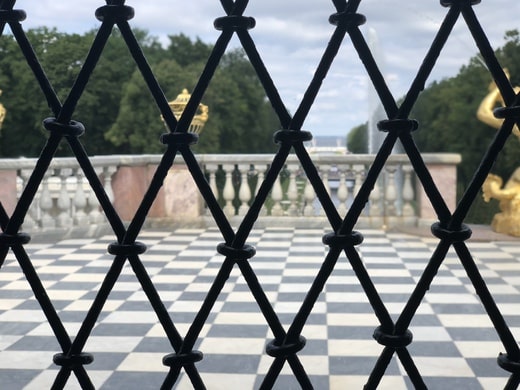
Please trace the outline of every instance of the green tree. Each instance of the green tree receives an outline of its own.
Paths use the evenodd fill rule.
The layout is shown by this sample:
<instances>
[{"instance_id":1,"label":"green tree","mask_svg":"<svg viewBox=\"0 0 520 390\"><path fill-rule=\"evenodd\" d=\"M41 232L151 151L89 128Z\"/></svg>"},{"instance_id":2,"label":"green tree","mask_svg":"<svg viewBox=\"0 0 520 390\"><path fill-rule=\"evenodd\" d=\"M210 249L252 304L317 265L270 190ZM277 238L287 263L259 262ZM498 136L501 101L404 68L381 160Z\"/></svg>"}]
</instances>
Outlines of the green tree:
<instances>
[{"instance_id":1,"label":"green tree","mask_svg":"<svg viewBox=\"0 0 520 390\"><path fill-rule=\"evenodd\" d=\"M347 148L350 152L359 154L368 153L368 123L366 123L361 125L357 126L350 130L347 136Z\"/></svg>"},{"instance_id":2,"label":"green tree","mask_svg":"<svg viewBox=\"0 0 520 390\"><path fill-rule=\"evenodd\" d=\"M170 35L169 38L170 42L167 49L168 57L175 60L180 66L185 67L197 63L205 63L210 55L213 47L203 42L197 37L194 42L187 36L183 34L178 35Z\"/></svg>"},{"instance_id":3,"label":"green tree","mask_svg":"<svg viewBox=\"0 0 520 390\"><path fill-rule=\"evenodd\" d=\"M215 125L218 129L219 139L219 148L221 153L257 153L274 151L273 133L281 127L277 120L270 104L266 99L264 91L260 82L250 63L246 58L242 50L235 50L226 54L214 81L208 90L208 106L214 107L213 111L216 115ZM210 126L208 132L212 131Z\"/></svg>"},{"instance_id":4,"label":"green tree","mask_svg":"<svg viewBox=\"0 0 520 390\"><path fill-rule=\"evenodd\" d=\"M460 153L463 158L458 170L458 191L460 196L469 183L496 131L476 118L476 112L482 100L488 92L491 76L478 56L472 58L467 66L462 67L458 74L454 77L433 83L424 91L413 110L412 116L420 122L420 130L414 133L415 139L422 152L447 152ZM520 41L518 31L510 31L505 34L506 44L495 52L502 66L510 69L512 85L520 85ZM493 172L507 179L520 162L517 156L520 149L518 138L511 136L494 167ZM479 223L488 223L496 210L496 204L485 204L479 198L468 217L469 221Z\"/></svg>"},{"instance_id":5,"label":"green tree","mask_svg":"<svg viewBox=\"0 0 520 390\"><path fill-rule=\"evenodd\" d=\"M203 98L203 103L209 106L209 119L194 150L200 153L265 152L273 150L272 136L277 127L274 113L266 100L262 87L249 63L241 50L233 50L224 56ZM117 118L113 125L106 134L106 139L126 153L157 153L165 147L158 142L159 136L166 131L160 120L160 114L146 89L141 75L136 70L130 80L125 86ZM196 59L200 58L199 62L179 62L172 57L153 65L154 72L168 99L172 100L185 88L192 92L207 60L203 52L200 41L196 41L189 45L186 37L182 36L170 46L176 48L174 52L177 57L182 56L181 49L186 50L185 57ZM170 48L164 55L172 54ZM212 47L207 46L207 55Z\"/></svg>"},{"instance_id":6,"label":"green tree","mask_svg":"<svg viewBox=\"0 0 520 390\"><path fill-rule=\"evenodd\" d=\"M134 153L150 153L162 151L164 147L157 139L166 131L160 118L160 114L119 31L115 28L90 79L77 105L73 118L86 126L86 132L81 139L89 154ZM278 126L259 81L242 51L236 50L225 55L203 100L210 108L210 118L199 144L195 146L197 152L259 152L273 150L272 135ZM41 91L14 38L7 34L0 37L0 89L4 90L0 100L8 111L0 136L0 156L36 156L41 150L47 136L42 124L43 119L53 115ZM145 31L136 29L134 33L154 71L167 98L172 101L183 88L193 89L213 48L199 39L191 40L184 35L170 36L170 43L166 48ZM81 35L61 33L55 29L43 27L27 31L27 35L41 64L60 100L65 100L82 67L96 33L94 30ZM62 155L71 153L64 141L57 153Z\"/></svg>"},{"instance_id":7,"label":"green tree","mask_svg":"<svg viewBox=\"0 0 520 390\"><path fill-rule=\"evenodd\" d=\"M0 61L1 87L4 92L2 99L3 103L7 110L7 114L2 131L1 156L35 156L41 149L46 137L42 124L42 119L53 115L39 86L12 36L6 35L0 41L2 55ZM69 35L59 33L54 29L41 28L27 31L27 36L33 44L33 48L52 84L61 99L65 98L63 93L70 88L81 62L80 54L84 54L80 47L80 36L75 34ZM63 45L74 50L73 55Z\"/></svg>"},{"instance_id":8,"label":"green tree","mask_svg":"<svg viewBox=\"0 0 520 390\"><path fill-rule=\"evenodd\" d=\"M159 140L161 135L167 131L161 119L161 115L150 93L140 72L135 70L130 80L125 84L116 119L111 127L105 134L106 139L117 147L123 153L159 153L165 149ZM197 70L190 68L182 68L175 60L163 60L154 67L154 72L166 95L171 101L185 88L192 89Z\"/></svg>"},{"instance_id":9,"label":"green tree","mask_svg":"<svg viewBox=\"0 0 520 390\"><path fill-rule=\"evenodd\" d=\"M42 119L53 115L34 77L12 35L5 35L0 40L0 87L5 91L1 99L8 112L0 137L0 156L34 156L38 154L47 136L42 125ZM117 115L123 87L136 66L131 57L118 30L114 29L97 66L75 110L74 119L83 123L86 128L86 133L81 139L90 154L114 153L114 147L105 141L104 134L111 126ZM82 35L61 33L54 29L43 27L27 31L27 35L40 62L53 87L62 102L66 98L84 62L95 35L95 30ZM147 33L136 29L135 34L147 51L157 50L157 41L148 37ZM63 142L58 154L66 154L71 153Z\"/></svg>"},{"instance_id":10,"label":"green tree","mask_svg":"<svg viewBox=\"0 0 520 390\"><path fill-rule=\"evenodd\" d=\"M113 145L107 143L105 139L105 133L109 130L116 119L119 111L119 106L125 86L129 78L136 68L135 64L118 30L114 29L99 61L79 102L75 115L79 121L83 122L87 130L82 140L90 154L107 154L119 152ZM137 30L136 34L137 38L146 49L155 45L155 41L150 41L146 32ZM94 38L94 32L86 33L84 38L89 46Z\"/></svg>"}]
</instances>

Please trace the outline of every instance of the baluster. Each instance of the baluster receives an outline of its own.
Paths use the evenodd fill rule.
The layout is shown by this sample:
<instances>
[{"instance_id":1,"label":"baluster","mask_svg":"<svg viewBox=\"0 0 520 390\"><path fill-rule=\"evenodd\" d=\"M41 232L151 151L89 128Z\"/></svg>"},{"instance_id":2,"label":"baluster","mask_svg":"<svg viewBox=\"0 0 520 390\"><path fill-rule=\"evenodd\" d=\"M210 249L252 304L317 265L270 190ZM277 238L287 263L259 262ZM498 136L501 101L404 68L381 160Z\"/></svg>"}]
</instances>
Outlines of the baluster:
<instances>
[{"instance_id":1,"label":"baluster","mask_svg":"<svg viewBox=\"0 0 520 390\"><path fill-rule=\"evenodd\" d=\"M42 228L56 228L56 223L55 219L51 216L51 211L53 207L53 202L50 191L49 186L49 179L53 172L50 168L46 173L43 180L42 184L42 188L40 196L39 204L42 215L41 216L41 224Z\"/></svg>"},{"instance_id":2,"label":"baluster","mask_svg":"<svg viewBox=\"0 0 520 390\"><path fill-rule=\"evenodd\" d=\"M304 211L303 212L304 216L315 216L314 206L315 198L316 200L316 195L313 187L309 179L307 179L306 182L303 195L304 195L305 203Z\"/></svg>"},{"instance_id":3,"label":"baluster","mask_svg":"<svg viewBox=\"0 0 520 390\"><path fill-rule=\"evenodd\" d=\"M385 216L388 217L388 216L392 217L397 215L396 201L397 199L397 190L396 186L395 179L396 166L390 165L386 167L387 176L386 174L385 193Z\"/></svg>"},{"instance_id":4,"label":"baluster","mask_svg":"<svg viewBox=\"0 0 520 390\"><path fill-rule=\"evenodd\" d=\"M104 219L103 215L100 210L100 206L94 190L89 186L87 193L87 206L86 211L87 209L89 223L93 224L104 223ZM103 169L96 168L96 174L99 176L103 171Z\"/></svg>"},{"instance_id":5,"label":"baluster","mask_svg":"<svg viewBox=\"0 0 520 390\"><path fill-rule=\"evenodd\" d=\"M322 179L324 185L326 190L329 195L331 194L329 179L329 175L331 168L331 166L329 165L321 165L320 168Z\"/></svg>"},{"instance_id":6,"label":"baluster","mask_svg":"<svg viewBox=\"0 0 520 390\"><path fill-rule=\"evenodd\" d=\"M225 183L223 191L223 197L226 203L224 207L224 212L226 216L231 217L235 215L235 209L233 205L233 201L235 196L235 192L232 181L232 176L234 169L234 165L230 164L224 164L223 169L225 173Z\"/></svg>"},{"instance_id":7,"label":"baluster","mask_svg":"<svg viewBox=\"0 0 520 390\"><path fill-rule=\"evenodd\" d=\"M216 179L216 173L218 169L218 165L216 164L207 164L206 166L206 170L209 174L209 185L211 189L214 196L217 200L218 202L219 196L219 192ZM206 208L206 213L207 215L211 215L211 210L208 208Z\"/></svg>"},{"instance_id":8,"label":"baluster","mask_svg":"<svg viewBox=\"0 0 520 390\"><path fill-rule=\"evenodd\" d=\"M354 178L354 185L353 192L354 198L358 193L362 185L363 181L363 176L365 169L364 165L360 165L358 164L353 166Z\"/></svg>"},{"instance_id":9,"label":"baluster","mask_svg":"<svg viewBox=\"0 0 520 390\"><path fill-rule=\"evenodd\" d=\"M415 196L413 187L412 182L412 174L413 168L409 165L404 165L402 168L404 175L404 180L402 192L402 198L404 203L402 213L403 217L411 217L415 216L415 211L413 205L412 207L412 202Z\"/></svg>"},{"instance_id":10,"label":"baluster","mask_svg":"<svg viewBox=\"0 0 520 390\"><path fill-rule=\"evenodd\" d=\"M274 216L282 216L284 212L283 211L283 207L281 206L281 202L283 199L283 191L282 189L280 175L278 175L272 189L271 193L271 197L274 203L271 209L271 215Z\"/></svg>"},{"instance_id":11,"label":"baluster","mask_svg":"<svg viewBox=\"0 0 520 390\"><path fill-rule=\"evenodd\" d=\"M23 223L23 229L27 230L31 230L37 228L38 226L37 220L38 216L38 206L39 202L37 198L39 194L37 194L31 203ZM32 171L21 169L18 174L20 181L17 185L17 198L18 200L30 176Z\"/></svg>"},{"instance_id":12,"label":"baluster","mask_svg":"<svg viewBox=\"0 0 520 390\"><path fill-rule=\"evenodd\" d=\"M241 204L238 211L238 215L242 216L246 215L249 208L249 202L251 199L251 191L248 179L248 173L250 169L250 164L239 164L238 167L240 174L241 179L240 183L239 192L239 197Z\"/></svg>"},{"instance_id":13,"label":"baluster","mask_svg":"<svg viewBox=\"0 0 520 390\"><path fill-rule=\"evenodd\" d=\"M297 205L298 197L298 190L296 182L296 173L299 167L298 165L294 164L289 164L287 168L289 172L289 183L287 191L287 198L290 203L288 209L288 216L294 216L298 215L298 209Z\"/></svg>"},{"instance_id":14,"label":"baluster","mask_svg":"<svg viewBox=\"0 0 520 390\"><path fill-rule=\"evenodd\" d=\"M380 182L378 179L373 189L370 194L369 200L370 198L369 216L372 217L382 217L381 198Z\"/></svg>"},{"instance_id":15,"label":"baluster","mask_svg":"<svg viewBox=\"0 0 520 390\"><path fill-rule=\"evenodd\" d=\"M75 211L73 220L75 225L82 226L88 225L88 217L85 211L87 204L87 199L84 188L83 184L83 172L79 167L76 171L76 189L74 195L74 199L73 203Z\"/></svg>"},{"instance_id":16,"label":"baluster","mask_svg":"<svg viewBox=\"0 0 520 390\"><path fill-rule=\"evenodd\" d=\"M117 167L115 166L107 166L103 167L103 186L106 194L111 203L115 202L114 201L114 195L112 187L112 178L113 174L117 171Z\"/></svg>"},{"instance_id":17,"label":"baluster","mask_svg":"<svg viewBox=\"0 0 520 390\"><path fill-rule=\"evenodd\" d=\"M346 178L348 166L338 166L339 174L339 184L337 192L337 196L339 201L339 205L338 210L339 214L343 216L347 214L347 202L349 194L347 185Z\"/></svg>"},{"instance_id":18,"label":"baluster","mask_svg":"<svg viewBox=\"0 0 520 390\"><path fill-rule=\"evenodd\" d=\"M254 193L255 199L257 195L260 188L260 187L264 181L265 175L265 171L268 167L264 167L257 170L256 169L257 175L257 182L256 187ZM264 216L268 214L268 211L264 201L259 215Z\"/></svg>"},{"instance_id":19,"label":"baluster","mask_svg":"<svg viewBox=\"0 0 520 390\"><path fill-rule=\"evenodd\" d=\"M330 185L329 180L329 173L331 168L330 165L321 165L320 168L321 175L324 186L328 194L330 195L331 193ZM325 212L323 208L320 203L320 215L325 215Z\"/></svg>"},{"instance_id":20,"label":"baluster","mask_svg":"<svg viewBox=\"0 0 520 390\"><path fill-rule=\"evenodd\" d=\"M70 212L72 203L68 192L67 183L67 179L69 176L69 169L59 169L59 173L58 175L60 179L59 188L59 192L57 200L57 205L59 213L57 219L57 227L72 227L72 217Z\"/></svg>"}]
</instances>

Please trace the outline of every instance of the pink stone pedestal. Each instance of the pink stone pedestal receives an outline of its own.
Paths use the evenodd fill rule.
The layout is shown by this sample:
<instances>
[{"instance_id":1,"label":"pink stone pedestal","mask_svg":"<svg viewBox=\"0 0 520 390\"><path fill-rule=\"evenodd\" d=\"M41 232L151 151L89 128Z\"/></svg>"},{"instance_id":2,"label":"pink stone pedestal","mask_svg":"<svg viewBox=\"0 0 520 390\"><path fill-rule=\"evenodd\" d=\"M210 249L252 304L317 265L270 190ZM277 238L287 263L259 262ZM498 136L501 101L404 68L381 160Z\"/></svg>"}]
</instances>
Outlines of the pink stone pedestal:
<instances>
[{"instance_id":1,"label":"pink stone pedestal","mask_svg":"<svg viewBox=\"0 0 520 390\"><path fill-rule=\"evenodd\" d=\"M152 218L160 218L176 224L192 224L200 218L202 206L201 198L197 188L186 166L182 164L176 164L170 170L156 199L148 214ZM123 220L128 221L132 219L148 188L155 172L157 165L147 165L143 166L120 166L112 178L112 187L114 195L114 206Z\"/></svg>"},{"instance_id":2,"label":"pink stone pedestal","mask_svg":"<svg viewBox=\"0 0 520 390\"><path fill-rule=\"evenodd\" d=\"M434 182L442 195L445 202L449 209L453 211L456 205L457 197L457 166L461 161L460 155L454 154L425 154L424 159ZM418 210L419 224L426 225L430 225L438 220L437 216L419 180L417 180Z\"/></svg>"},{"instance_id":3,"label":"pink stone pedestal","mask_svg":"<svg viewBox=\"0 0 520 390\"><path fill-rule=\"evenodd\" d=\"M5 210L10 217L13 212L17 202L17 174L16 170L0 170L0 196L1 202Z\"/></svg>"}]
</instances>

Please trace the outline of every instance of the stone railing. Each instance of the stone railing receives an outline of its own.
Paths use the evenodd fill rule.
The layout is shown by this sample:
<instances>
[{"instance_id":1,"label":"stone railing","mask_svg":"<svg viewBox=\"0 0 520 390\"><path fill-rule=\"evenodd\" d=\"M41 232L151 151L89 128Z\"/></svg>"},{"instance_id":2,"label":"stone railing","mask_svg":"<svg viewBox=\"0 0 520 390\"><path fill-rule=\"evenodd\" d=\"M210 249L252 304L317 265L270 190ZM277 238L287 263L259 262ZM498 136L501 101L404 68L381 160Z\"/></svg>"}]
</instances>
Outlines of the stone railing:
<instances>
[{"instance_id":1,"label":"stone railing","mask_svg":"<svg viewBox=\"0 0 520 390\"><path fill-rule=\"evenodd\" d=\"M95 196L79 168L76 159L55 157L24 222L24 230L51 229L102 224L104 219ZM414 226L423 223L432 223L436 218L421 188L417 186L413 171L406 156L393 154L386 165L384 174L373 191L364 213L358 223L370 227ZM197 155L198 160L207 177L209 184L227 216L233 221L246 213L272 160L272 155L252 155ZM323 211L296 157L291 154L262 211L259 223L321 225L326 222ZM146 190L161 156L157 155L94 156L91 160L109 197L123 220L131 219ZM152 220L194 225L204 225L212 222L190 174L179 158L164 181L164 185L149 214ZM324 184L336 205L340 215L344 216L361 185L374 155L316 155L311 157L318 168ZM10 214L36 163L36 159L0 159L0 200ZM449 154L428 154L423 156L432 176L450 207L456 202L456 168L461 156Z\"/></svg>"},{"instance_id":2,"label":"stone railing","mask_svg":"<svg viewBox=\"0 0 520 390\"><path fill-rule=\"evenodd\" d=\"M377 228L400 226L414 226L418 224L429 224L436 221L436 217L422 188L416 184L415 175L406 155L392 155L387 163L383 174L372 192L364 213L359 220L359 225ZM205 155L199 160L203 165L213 191L217 196L228 217L244 216L272 160L272 156L254 155ZM312 187L308 181L296 156L290 155L284 169L274 185L269 200L262 210L260 222L265 221L271 222L272 218L278 218L275 223L314 225L318 226L326 223L324 213ZM310 155L318 168L325 187L331 195L340 215L344 216L358 191L373 160L373 155L351 154L347 155ZM425 154L423 156L433 178L446 198L447 204L452 208L456 202L457 165L461 162L459 154Z\"/></svg>"},{"instance_id":3,"label":"stone railing","mask_svg":"<svg viewBox=\"0 0 520 390\"><path fill-rule=\"evenodd\" d=\"M51 164L25 218L23 226L25 230L44 229L68 229L78 226L86 227L103 224L105 219L101 211L96 197L85 178L75 158L55 158ZM15 205L32 173L37 159L27 158L17 159L0 159L0 201L10 215ZM93 158L92 163L102 182L109 199L114 202L114 195L112 189L112 178L122 160L109 156Z\"/></svg>"}]
</instances>

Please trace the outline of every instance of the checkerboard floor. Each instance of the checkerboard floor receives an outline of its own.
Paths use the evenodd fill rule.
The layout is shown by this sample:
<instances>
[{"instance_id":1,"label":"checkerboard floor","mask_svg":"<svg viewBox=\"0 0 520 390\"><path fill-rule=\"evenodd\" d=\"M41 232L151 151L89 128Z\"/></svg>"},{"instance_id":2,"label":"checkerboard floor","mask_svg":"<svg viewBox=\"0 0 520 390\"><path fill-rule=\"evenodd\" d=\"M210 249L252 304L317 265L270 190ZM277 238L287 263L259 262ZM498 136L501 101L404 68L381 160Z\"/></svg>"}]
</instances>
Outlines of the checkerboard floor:
<instances>
[{"instance_id":1,"label":"checkerboard floor","mask_svg":"<svg viewBox=\"0 0 520 390\"><path fill-rule=\"evenodd\" d=\"M504 350L457 257L450 252L411 324L414 341L408 348L429 389L497 389L505 386L508 376L496 363L497 355ZM343 254L302 332L308 343L298 355L316 389L362 389L382 349L371 337L379 323ZM167 373L161 358L172 352L162 329L131 268L126 265L85 348L96 360L85 368L98 389L158 389ZM239 270L235 268L212 312L196 347L204 353L204 359L196 365L208 389L257 389L273 360L265 352L265 344L273 338ZM0 389L50 389L57 372L51 357L61 351L13 255L9 254L0 272ZM147 231L138 238L149 247L141 258L181 334L185 334L223 261L214 248L223 240L217 229L191 230ZM250 262L282 323L288 328L326 254L321 239L326 230L267 228L253 231L247 243L257 246L257 254ZM111 256L106 253L107 247L115 238L108 236L95 239L74 239L51 244L28 244L27 250L69 334L75 335L111 263ZM364 230L365 241L359 248L368 270L390 313L397 318L436 245L438 240L373 230ZM520 337L520 242L469 242L468 245L513 334ZM411 383L395 355L379 388L384 389L412 389ZM287 364L276 383L276 389L300 389ZM192 389L189 379L182 373L176 389ZM65 388L80 388L73 374Z\"/></svg>"}]
</instances>

